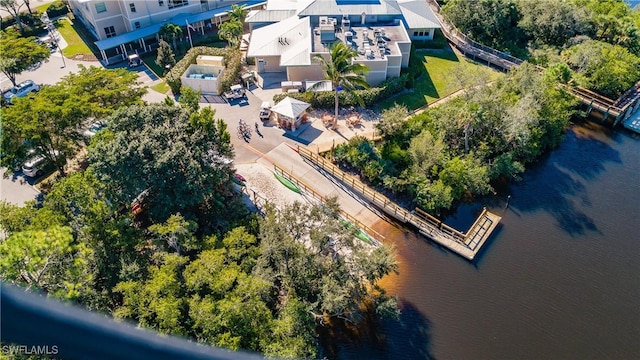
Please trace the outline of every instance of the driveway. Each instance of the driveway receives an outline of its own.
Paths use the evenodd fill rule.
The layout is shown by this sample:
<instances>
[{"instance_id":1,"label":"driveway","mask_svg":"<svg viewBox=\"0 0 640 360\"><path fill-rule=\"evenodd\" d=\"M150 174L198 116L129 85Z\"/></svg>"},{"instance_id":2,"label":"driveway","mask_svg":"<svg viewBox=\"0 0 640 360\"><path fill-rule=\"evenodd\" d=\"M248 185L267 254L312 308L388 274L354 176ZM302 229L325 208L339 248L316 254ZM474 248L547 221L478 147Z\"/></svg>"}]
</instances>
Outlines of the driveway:
<instances>
[{"instance_id":1,"label":"driveway","mask_svg":"<svg viewBox=\"0 0 640 360\"><path fill-rule=\"evenodd\" d=\"M5 173L8 169L4 168L0 168L0 201L6 201L21 206L27 201L36 199L36 197L41 193L32 186L33 180L26 177L20 172L15 173L7 178L4 177Z\"/></svg>"},{"instance_id":2,"label":"driveway","mask_svg":"<svg viewBox=\"0 0 640 360\"><path fill-rule=\"evenodd\" d=\"M211 97L207 96L202 99L210 101L200 104L201 107L209 106L216 111L215 118L220 118L224 120L228 127L235 153L235 162L239 164L255 162L266 153L284 142L291 144L295 144L294 140L287 136L284 130L278 127L275 121L263 122L258 117L261 105L263 100L250 92L247 92L247 96L246 100L240 101L234 101L230 103L225 102L219 97ZM240 118L247 123L251 132L251 137L246 140L238 136L238 127ZM256 131L255 124L258 124L259 131L262 137Z\"/></svg>"}]
</instances>

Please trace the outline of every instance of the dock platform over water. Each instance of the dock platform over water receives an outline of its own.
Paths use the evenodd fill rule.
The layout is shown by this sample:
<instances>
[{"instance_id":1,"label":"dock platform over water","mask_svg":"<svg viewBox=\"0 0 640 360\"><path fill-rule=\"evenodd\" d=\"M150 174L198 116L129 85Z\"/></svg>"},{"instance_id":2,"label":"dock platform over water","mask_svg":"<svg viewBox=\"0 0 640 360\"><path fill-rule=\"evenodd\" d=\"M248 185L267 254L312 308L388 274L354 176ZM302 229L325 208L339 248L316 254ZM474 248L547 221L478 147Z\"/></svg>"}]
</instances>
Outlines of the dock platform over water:
<instances>
[{"instance_id":1,"label":"dock platform over water","mask_svg":"<svg viewBox=\"0 0 640 360\"><path fill-rule=\"evenodd\" d=\"M296 151L306 160L319 169L325 172L326 176L330 176L348 186L361 197L366 200L372 205L383 211L388 215L401 222L414 226L421 234L461 256L469 260L473 260L492 233L502 218L490 212L485 208L468 231L464 233L443 223L442 221L418 208L412 212L398 205L382 194L370 188L356 178L344 172L328 160L304 147L298 146Z\"/></svg>"}]
</instances>

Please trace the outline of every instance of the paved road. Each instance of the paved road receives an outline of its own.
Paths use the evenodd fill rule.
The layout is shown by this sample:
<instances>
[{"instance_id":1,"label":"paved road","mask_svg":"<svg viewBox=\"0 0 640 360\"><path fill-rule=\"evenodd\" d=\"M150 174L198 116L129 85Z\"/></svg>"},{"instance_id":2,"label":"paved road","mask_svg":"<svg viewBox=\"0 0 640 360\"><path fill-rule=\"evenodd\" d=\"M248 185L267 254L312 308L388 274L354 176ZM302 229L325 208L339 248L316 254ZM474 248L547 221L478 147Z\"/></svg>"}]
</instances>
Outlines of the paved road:
<instances>
[{"instance_id":1,"label":"paved road","mask_svg":"<svg viewBox=\"0 0 640 360\"><path fill-rule=\"evenodd\" d=\"M20 173L15 173L7 178L3 177L7 169L5 168L0 168L0 200L6 201L21 206L27 201L36 199L36 198L39 193L32 185L33 180L31 180Z\"/></svg>"},{"instance_id":2,"label":"paved road","mask_svg":"<svg viewBox=\"0 0 640 360\"><path fill-rule=\"evenodd\" d=\"M235 101L230 104L225 102L219 97L204 97L203 100L218 101L215 103L201 103L201 107L208 106L216 110L215 117L224 119L227 124L229 133L231 134L231 141L235 150L235 160L238 164L255 162L263 155L284 142L291 144L296 144L293 138L285 136L285 131L277 127L275 121L263 123L258 117L263 99L248 91L246 101ZM248 124L251 131L251 138L246 140L238 136L238 125L241 118ZM256 122L262 135L257 135L255 127Z\"/></svg>"}]
</instances>

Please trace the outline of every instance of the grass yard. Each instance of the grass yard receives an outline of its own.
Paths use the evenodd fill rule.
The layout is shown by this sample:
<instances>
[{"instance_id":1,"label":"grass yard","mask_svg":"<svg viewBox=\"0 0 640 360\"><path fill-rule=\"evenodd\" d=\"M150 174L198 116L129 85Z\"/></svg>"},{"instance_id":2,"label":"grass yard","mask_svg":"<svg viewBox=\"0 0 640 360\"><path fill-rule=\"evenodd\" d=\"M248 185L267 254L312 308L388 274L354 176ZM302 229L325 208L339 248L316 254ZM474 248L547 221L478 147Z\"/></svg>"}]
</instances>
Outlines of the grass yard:
<instances>
[{"instance_id":1,"label":"grass yard","mask_svg":"<svg viewBox=\"0 0 640 360\"><path fill-rule=\"evenodd\" d=\"M164 81L161 82L152 86L151 85L151 89L157 92L164 94L166 94L170 89L169 85Z\"/></svg>"},{"instance_id":2,"label":"grass yard","mask_svg":"<svg viewBox=\"0 0 640 360\"><path fill-rule=\"evenodd\" d=\"M42 13L46 12L47 8L51 5L50 3L47 3L40 5L36 7L32 8L32 10Z\"/></svg>"},{"instance_id":3,"label":"grass yard","mask_svg":"<svg viewBox=\"0 0 640 360\"><path fill-rule=\"evenodd\" d=\"M462 72L466 70L475 68L479 71L488 72L490 82L500 77L503 74L486 66L473 63L462 56L459 56L447 46L445 49L417 49L414 57L422 63L410 64L410 66L417 66L421 67L422 75L414 80L413 93L404 93L392 98L390 98L380 103L380 108L385 109L390 107L397 103L405 106L410 110L414 110L424 106L438 99L448 95L460 89L460 87L455 85L454 79L454 74Z\"/></svg>"},{"instance_id":4,"label":"grass yard","mask_svg":"<svg viewBox=\"0 0 640 360\"><path fill-rule=\"evenodd\" d=\"M152 51L152 52L142 55L141 58L146 65L159 77L162 78L164 74L164 69L163 69L155 63L156 57L157 59L157 55L156 51Z\"/></svg>"},{"instance_id":5,"label":"grass yard","mask_svg":"<svg viewBox=\"0 0 640 360\"><path fill-rule=\"evenodd\" d=\"M55 26L67 43L68 45L63 51L66 57L71 58L78 56L94 57L93 52L82 37L78 30L78 26L74 25L68 18L61 18L55 22Z\"/></svg>"}]
</instances>

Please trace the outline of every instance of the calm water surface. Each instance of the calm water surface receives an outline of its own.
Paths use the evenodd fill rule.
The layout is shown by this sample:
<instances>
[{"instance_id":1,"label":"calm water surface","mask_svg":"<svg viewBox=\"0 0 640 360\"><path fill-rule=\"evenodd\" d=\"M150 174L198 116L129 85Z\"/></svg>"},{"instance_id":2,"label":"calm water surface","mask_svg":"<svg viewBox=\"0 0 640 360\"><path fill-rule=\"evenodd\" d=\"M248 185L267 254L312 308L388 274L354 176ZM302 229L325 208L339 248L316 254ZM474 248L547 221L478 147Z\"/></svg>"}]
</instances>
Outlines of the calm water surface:
<instances>
[{"instance_id":1,"label":"calm water surface","mask_svg":"<svg viewBox=\"0 0 640 360\"><path fill-rule=\"evenodd\" d=\"M624 130L611 131L576 127L567 133L561 146L528 171L521 182L512 185L500 195L476 204L463 206L446 222L466 231L483 205L503 216L501 224L475 262L471 263L412 234L382 223L378 229L387 235L387 241L396 244L401 264L399 275L386 278L384 284L388 291L399 296L403 313L400 322L385 322L377 331L381 341L365 341L340 347L337 357L355 359L421 359L430 357L440 359L640 359L640 139ZM507 193L511 195L510 206L504 211Z\"/></svg>"}]
</instances>

